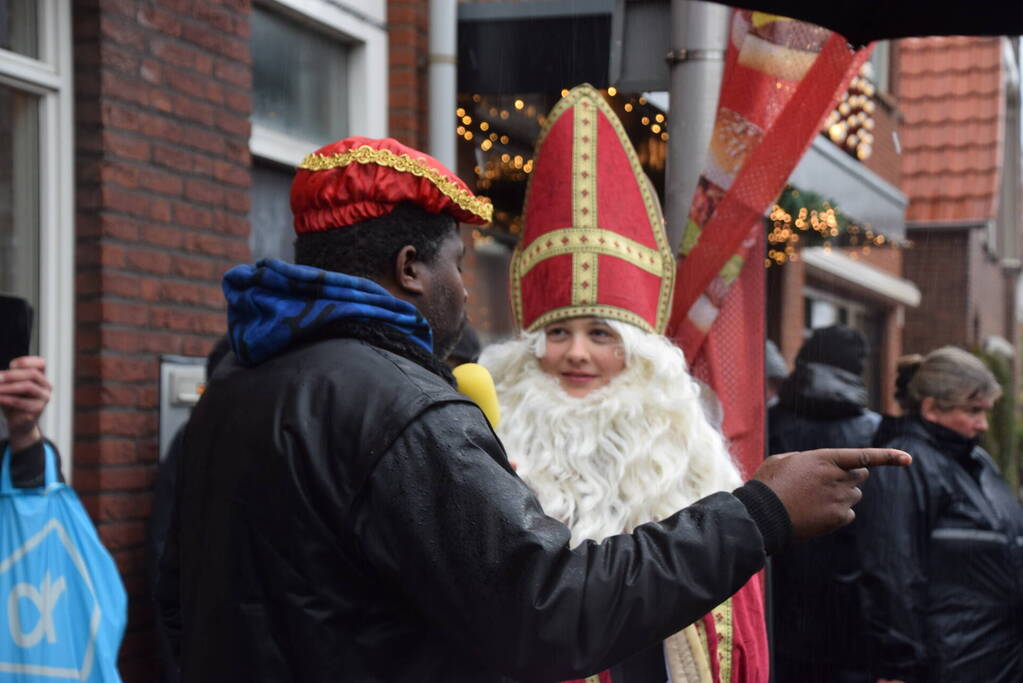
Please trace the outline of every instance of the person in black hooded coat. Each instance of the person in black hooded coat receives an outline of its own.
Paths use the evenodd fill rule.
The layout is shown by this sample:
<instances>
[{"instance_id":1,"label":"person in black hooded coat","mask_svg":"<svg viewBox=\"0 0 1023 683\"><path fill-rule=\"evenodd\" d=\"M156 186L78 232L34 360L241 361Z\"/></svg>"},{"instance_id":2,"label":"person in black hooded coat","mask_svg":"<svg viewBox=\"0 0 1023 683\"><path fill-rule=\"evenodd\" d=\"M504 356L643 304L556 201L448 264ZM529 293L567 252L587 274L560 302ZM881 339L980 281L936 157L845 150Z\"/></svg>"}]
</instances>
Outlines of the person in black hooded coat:
<instances>
[{"instance_id":1,"label":"person in black hooded coat","mask_svg":"<svg viewBox=\"0 0 1023 683\"><path fill-rule=\"evenodd\" d=\"M907 476L880 476L863 487L867 504L857 509L862 575L860 584L871 670L876 678L916 683L1006 683L1023 681L1023 509L991 458L978 444L979 434L987 428L986 414L1002 392L994 377L979 359L956 347L943 347L901 368L897 396L906 414L883 421L874 443L908 450L916 461Z\"/></svg>"},{"instance_id":2,"label":"person in black hooded coat","mask_svg":"<svg viewBox=\"0 0 1023 683\"><path fill-rule=\"evenodd\" d=\"M836 533L795 546L772 562L773 627L775 655L775 680L784 683L847 683L872 681L865 670L862 643L863 628L855 586L859 573L855 550L856 522ZM773 454L824 447L869 447L881 418L867 407L867 392L861 377L868 350L866 338L858 331L841 324L816 330L797 355L795 369L780 387L778 403L769 410L769 453Z\"/></svg>"}]
</instances>

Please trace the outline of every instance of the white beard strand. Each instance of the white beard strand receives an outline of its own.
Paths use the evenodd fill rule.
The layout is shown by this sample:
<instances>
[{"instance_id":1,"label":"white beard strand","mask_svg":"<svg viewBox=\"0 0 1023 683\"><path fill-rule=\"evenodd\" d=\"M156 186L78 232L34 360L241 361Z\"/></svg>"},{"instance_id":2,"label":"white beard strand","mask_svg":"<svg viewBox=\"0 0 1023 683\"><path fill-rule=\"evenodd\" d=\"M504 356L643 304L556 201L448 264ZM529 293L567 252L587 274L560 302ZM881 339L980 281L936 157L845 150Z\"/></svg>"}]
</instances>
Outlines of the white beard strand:
<instances>
[{"instance_id":1,"label":"white beard strand","mask_svg":"<svg viewBox=\"0 0 1023 683\"><path fill-rule=\"evenodd\" d=\"M543 372L536 357L544 342L536 333L485 349L479 361L493 373L503 419L498 433L518 473L534 491L547 514L566 524L572 532L572 546L633 530L637 525L666 518L699 499L717 491L731 491L742 482L721 435L708 421L700 403L699 388L687 372L683 354L666 339L616 321L608 321L623 338L627 367L606 386L580 398L569 397L561 388L557 379Z\"/></svg>"}]
</instances>

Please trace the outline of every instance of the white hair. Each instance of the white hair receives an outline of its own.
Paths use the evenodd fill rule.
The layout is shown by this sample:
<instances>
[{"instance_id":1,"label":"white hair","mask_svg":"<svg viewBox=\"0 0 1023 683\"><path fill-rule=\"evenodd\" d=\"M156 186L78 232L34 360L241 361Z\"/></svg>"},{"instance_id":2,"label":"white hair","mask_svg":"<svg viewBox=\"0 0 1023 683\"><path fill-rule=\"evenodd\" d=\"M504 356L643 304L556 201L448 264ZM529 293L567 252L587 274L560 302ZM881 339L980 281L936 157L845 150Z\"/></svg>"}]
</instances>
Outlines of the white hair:
<instances>
[{"instance_id":1,"label":"white hair","mask_svg":"<svg viewBox=\"0 0 1023 683\"><path fill-rule=\"evenodd\" d=\"M536 493L546 513L570 526L573 545L632 530L637 525L665 518L702 497L738 486L742 481L721 434L710 424L701 406L700 389L688 372L682 351L661 335L650 334L628 324L608 319L606 323L620 335L627 367L606 385L578 399L564 393L557 378L543 372L538 361L545 349L545 332L523 333L518 339L485 348L479 360L493 374L502 413L499 435L519 474Z\"/></svg>"}]
</instances>

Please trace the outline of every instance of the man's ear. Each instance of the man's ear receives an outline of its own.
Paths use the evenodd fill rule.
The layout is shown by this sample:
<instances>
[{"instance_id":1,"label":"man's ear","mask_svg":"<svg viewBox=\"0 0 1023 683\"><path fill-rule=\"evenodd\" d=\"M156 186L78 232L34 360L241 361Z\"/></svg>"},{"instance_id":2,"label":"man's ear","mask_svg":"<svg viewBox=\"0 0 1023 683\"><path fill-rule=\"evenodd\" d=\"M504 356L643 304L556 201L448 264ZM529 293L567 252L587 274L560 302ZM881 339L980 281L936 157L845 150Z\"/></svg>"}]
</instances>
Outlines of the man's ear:
<instances>
[{"instance_id":1,"label":"man's ear","mask_svg":"<svg viewBox=\"0 0 1023 683\"><path fill-rule=\"evenodd\" d=\"M930 421L934 422L938 416L938 412L936 403L933 397L926 397L922 399L920 407L920 415Z\"/></svg>"},{"instance_id":2,"label":"man's ear","mask_svg":"<svg viewBox=\"0 0 1023 683\"><path fill-rule=\"evenodd\" d=\"M411 245L405 245L397 254L394 264L394 282L401 291L410 295L420 295L424 293L425 284L422 279L423 273L423 263L418 257L418 253L415 247Z\"/></svg>"}]
</instances>

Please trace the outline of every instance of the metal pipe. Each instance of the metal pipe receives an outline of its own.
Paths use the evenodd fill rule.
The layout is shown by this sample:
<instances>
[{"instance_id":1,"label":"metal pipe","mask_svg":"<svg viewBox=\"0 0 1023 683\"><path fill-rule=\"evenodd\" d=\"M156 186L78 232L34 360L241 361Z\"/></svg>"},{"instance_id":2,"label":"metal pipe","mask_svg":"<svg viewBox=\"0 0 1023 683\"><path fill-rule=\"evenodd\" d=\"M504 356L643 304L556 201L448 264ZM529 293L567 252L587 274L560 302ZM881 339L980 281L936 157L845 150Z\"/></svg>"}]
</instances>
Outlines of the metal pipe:
<instances>
[{"instance_id":1,"label":"metal pipe","mask_svg":"<svg viewBox=\"0 0 1023 683\"><path fill-rule=\"evenodd\" d=\"M454 114L457 104L457 0L429 0L429 153L450 169L456 172L456 136Z\"/></svg>"},{"instance_id":2,"label":"metal pipe","mask_svg":"<svg viewBox=\"0 0 1023 683\"><path fill-rule=\"evenodd\" d=\"M671 50L668 55L670 74L670 104L668 152L666 180L666 232L673 250L677 250L682 239L693 194L703 168L711 135L723 73L731 7L697 0L671 0Z\"/></svg>"}]
</instances>

